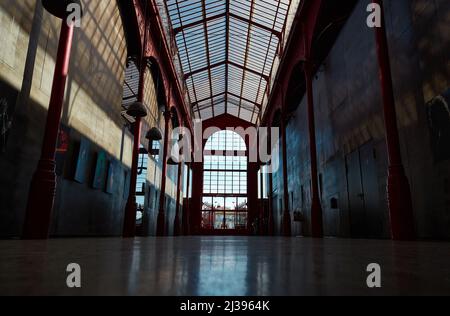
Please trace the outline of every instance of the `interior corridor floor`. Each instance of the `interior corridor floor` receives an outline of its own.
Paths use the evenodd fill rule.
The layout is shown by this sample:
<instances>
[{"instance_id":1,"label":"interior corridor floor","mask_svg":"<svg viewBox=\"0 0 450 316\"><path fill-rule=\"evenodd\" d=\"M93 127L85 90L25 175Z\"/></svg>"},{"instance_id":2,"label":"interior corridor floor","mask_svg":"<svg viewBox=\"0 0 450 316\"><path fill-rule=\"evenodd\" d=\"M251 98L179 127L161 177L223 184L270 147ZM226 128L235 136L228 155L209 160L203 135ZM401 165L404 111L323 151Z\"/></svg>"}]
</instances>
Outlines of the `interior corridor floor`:
<instances>
[{"instance_id":1,"label":"interior corridor floor","mask_svg":"<svg viewBox=\"0 0 450 316\"><path fill-rule=\"evenodd\" d=\"M304 238L240 237L180 237L176 238L142 238L126 240L116 238L94 239L57 239L46 241L0 241L0 295L154 295L207 296L348 295L450 295L450 243L404 243L381 241L332 239L317 240ZM66 268L69 263L78 263L81 267L82 289L69 289L66 284L67 273ZM366 281L368 275L367 266L372 263L378 263L382 270L382 289L368 289Z\"/></svg>"}]
</instances>

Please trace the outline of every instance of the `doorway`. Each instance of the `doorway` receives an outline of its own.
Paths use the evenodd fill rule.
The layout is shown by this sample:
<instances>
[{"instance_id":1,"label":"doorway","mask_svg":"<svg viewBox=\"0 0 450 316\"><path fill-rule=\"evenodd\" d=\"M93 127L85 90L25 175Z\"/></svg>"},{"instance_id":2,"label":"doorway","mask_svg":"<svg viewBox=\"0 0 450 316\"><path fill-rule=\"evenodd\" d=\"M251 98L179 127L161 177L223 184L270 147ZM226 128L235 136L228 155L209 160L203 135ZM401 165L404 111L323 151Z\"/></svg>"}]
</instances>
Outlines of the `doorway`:
<instances>
[{"instance_id":1,"label":"doorway","mask_svg":"<svg viewBox=\"0 0 450 316\"><path fill-rule=\"evenodd\" d=\"M385 214L385 210L381 207L378 176L377 173L377 153L373 142L369 142L350 154L346 158L346 163L347 181L351 236L353 238L376 238L380 239L385 238L386 227Z\"/></svg>"}]
</instances>

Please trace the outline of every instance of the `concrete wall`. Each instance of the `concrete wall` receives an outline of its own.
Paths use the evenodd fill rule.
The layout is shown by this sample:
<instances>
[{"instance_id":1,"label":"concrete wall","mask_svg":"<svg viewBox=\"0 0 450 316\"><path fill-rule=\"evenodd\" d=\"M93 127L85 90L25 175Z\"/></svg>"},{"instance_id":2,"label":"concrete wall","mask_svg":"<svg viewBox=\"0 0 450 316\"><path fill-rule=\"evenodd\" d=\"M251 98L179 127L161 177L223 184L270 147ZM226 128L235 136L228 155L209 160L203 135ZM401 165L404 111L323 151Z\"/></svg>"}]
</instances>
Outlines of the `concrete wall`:
<instances>
[{"instance_id":1,"label":"concrete wall","mask_svg":"<svg viewBox=\"0 0 450 316\"><path fill-rule=\"evenodd\" d=\"M126 40L119 9L116 1L84 1L84 16L81 28L75 30L74 40L62 122L71 129L71 144L62 175L59 179L51 232L52 236L109 236L121 234L126 195L126 175L131 165L132 136L124 126L124 121L121 115L122 95L127 56ZM0 4L0 36L3 42L0 48L0 98L9 91L19 94L16 102L9 102L13 123L8 135L7 152L0 154L0 237L20 236L23 223L30 181L39 157L51 89L61 22L46 12L37 0L12 1L2 0ZM107 154L108 160L116 162L119 168L114 177L114 187L111 195L103 189L93 189L92 182L97 155L102 151ZM85 183L78 183L73 180L77 151L81 139L86 139L91 145L89 153L88 166ZM153 84L151 76L147 76L146 84L150 87L147 94L151 115L148 119L149 125L165 126L161 117L155 117L156 99L151 97ZM151 163L152 169L149 173L149 182L157 186L162 176L156 167ZM175 181L169 181L167 194L173 199L176 191ZM176 179L170 169L171 179ZM174 212L169 210L172 217Z\"/></svg>"},{"instance_id":2,"label":"concrete wall","mask_svg":"<svg viewBox=\"0 0 450 316\"><path fill-rule=\"evenodd\" d=\"M354 166L345 166L351 154L360 149L370 147L373 152L372 184L376 185L370 193L376 200L377 235L381 238L389 238L389 221L386 196L387 156L384 136L384 125L373 30L367 28L366 23L368 0L362 0L358 4L314 81L314 90L319 169L322 179L322 200L324 212L324 229L327 236L352 236L347 170ZM402 149L407 175L411 183L415 216L418 233L421 238L450 238L450 198L448 187L450 162L433 163L433 159L425 104L434 97L446 91L449 87L450 72L448 55L450 31L448 27L449 2L444 0L430 1L417 1L398 0L386 2L386 16ZM289 190L294 202L290 209L302 209L307 219L305 223L294 223L294 234L310 236L310 166L306 114L306 100L302 99L288 126L288 154ZM281 188L278 199L282 198L282 176L275 175L276 187ZM338 209L331 209L331 198L338 198ZM280 221L279 201L274 201L275 213ZM301 192L303 186L304 198Z\"/></svg>"}]
</instances>

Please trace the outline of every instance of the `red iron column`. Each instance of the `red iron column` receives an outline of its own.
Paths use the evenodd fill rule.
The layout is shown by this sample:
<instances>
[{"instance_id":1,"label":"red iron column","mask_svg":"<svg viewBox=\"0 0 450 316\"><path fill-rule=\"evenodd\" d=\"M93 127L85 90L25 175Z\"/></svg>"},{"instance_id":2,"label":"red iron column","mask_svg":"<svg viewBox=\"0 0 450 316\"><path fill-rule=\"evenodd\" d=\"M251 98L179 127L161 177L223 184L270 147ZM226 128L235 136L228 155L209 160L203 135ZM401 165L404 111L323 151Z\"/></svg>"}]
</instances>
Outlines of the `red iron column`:
<instances>
[{"instance_id":1,"label":"red iron column","mask_svg":"<svg viewBox=\"0 0 450 316\"><path fill-rule=\"evenodd\" d=\"M166 223L165 216L166 187L167 169L168 154L169 144L169 131L170 123L172 116L170 111L166 110L164 114L165 120L164 143L163 162L162 171L161 190L160 194L159 211L157 221L157 236L165 236L166 232L165 231L165 221Z\"/></svg>"},{"instance_id":2,"label":"red iron column","mask_svg":"<svg viewBox=\"0 0 450 316\"><path fill-rule=\"evenodd\" d=\"M411 193L408 179L407 179L403 165L402 160L395 105L390 61L383 6L383 0L374 0L373 2L381 7L382 19L382 24L380 28L375 28L376 38L376 45L379 67L380 80L382 93L386 138L388 153L389 164L387 190L392 236L394 240L415 240L415 229Z\"/></svg>"},{"instance_id":3,"label":"red iron column","mask_svg":"<svg viewBox=\"0 0 450 316\"><path fill-rule=\"evenodd\" d=\"M139 156L141 140L142 120L140 116L136 116L134 126L134 137L133 148L132 165L130 177L130 182L129 195L127 201L125 212L123 231L123 237L128 238L133 238L136 234L136 215L137 211L136 196L136 189L138 173ZM146 68L144 58L142 58L140 68L139 86L138 95L138 100L144 107L143 103L145 87L145 74Z\"/></svg>"},{"instance_id":4,"label":"red iron column","mask_svg":"<svg viewBox=\"0 0 450 316\"><path fill-rule=\"evenodd\" d=\"M318 177L317 148L316 143L315 120L314 108L313 89L313 81L312 64L308 61L304 63L304 68L306 84L308 117L309 135L311 170L312 196L311 217L312 233L312 237L317 238L323 238L323 226L322 209L319 192Z\"/></svg>"},{"instance_id":5,"label":"red iron column","mask_svg":"<svg viewBox=\"0 0 450 316\"><path fill-rule=\"evenodd\" d=\"M288 181L287 158L287 146L286 123L286 118L284 112L281 119L281 130L282 144L283 166L283 173L284 201L283 224L282 226L283 230L282 234L287 237L291 237L292 233L291 228L291 216L289 208L289 194Z\"/></svg>"},{"instance_id":6,"label":"red iron column","mask_svg":"<svg viewBox=\"0 0 450 316\"><path fill-rule=\"evenodd\" d=\"M64 19L61 28L58 51L57 55L51 95L45 129L45 134L39 163L31 183L28 200L23 236L24 239L47 239L49 234L49 230L56 191L55 154L61 117L71 52L74 27L72 22L69 26Z\"/></svg>"}]
</instances>

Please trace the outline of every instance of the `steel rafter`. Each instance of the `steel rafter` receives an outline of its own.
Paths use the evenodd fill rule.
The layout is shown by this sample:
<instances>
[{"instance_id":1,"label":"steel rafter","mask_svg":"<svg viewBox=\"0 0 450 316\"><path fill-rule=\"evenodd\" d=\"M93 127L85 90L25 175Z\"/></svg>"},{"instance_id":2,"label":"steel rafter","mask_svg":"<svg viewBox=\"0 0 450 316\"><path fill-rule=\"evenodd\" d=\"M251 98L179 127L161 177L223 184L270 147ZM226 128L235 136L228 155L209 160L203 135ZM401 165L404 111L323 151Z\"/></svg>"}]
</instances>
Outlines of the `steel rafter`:
<instances>
[{"instance_id":1,"label":"steel rafter","mask_svg":"<svg viewBox=\"0 0 450 316\"><path fill-rule=\"evenodd\" d=\"M178 0L176 3L177 9L177 13L180 19L181 19L180 10L179 11ZM187 44L184 33L183 31L183 42L185 47L187 47ZM197 99L197 95L196 93L195 86L193 86L193 91L195 98L196 99ZM189 60L188 59L189 69L192 69L192 67ZM200 116L200 113L199 114Z\"/></svg>"},{"instance_id":2,"label":"steel rafter","mask_svg":"<svg viewBox=\"0 0 450 316\"><path fill-rule=\"evenodd\" d=\"M271 91L271 79L276 58L282 49L291 1L285 0L272 1L264 0L252 1L232 0L166 0L173 31L179 50L181 64L191 97L191 104L200 119L206 119L227 112L255 124Z\"/></svg>"},{"instance_id":3,"label":"steel rafter","mask_svg":"<svg viewBox=\"0 0 450 316\"><path fill-rule=\"evenodd\" d=\"M216 64L210 65L209 65L205 67L186 74L185 73L185 78L186 80L195 75L206 71L210 71L212 69L222 66L226 65L230 65L240 69L242 70L259 76L266 81L269 82L269 76L267 76L263 74L252 69L248 68L245 66L240 65L230 61L224 61Z\"/></svg>"},{"instance_id":4,"label":"steel rafter","mask_svg":"<svg viewBox=\"0 0 450 316\"><path fill-rule=\"evenodd\" d=\"M238 15L229 12L228 8L227 12L219 14L214 16L206 17L202 20L190 23L190 24L185 25L182 27L175 28L173 31L175 35L176 35L184 30L215 20L222 18L227 17L227 19L232 18L239 20L248 24L254 26L263 30L269 32L278 37L281 39L281 37L282 33L276 31L272 28L270 28L259 23L248 19L246 19ZM229 1L227 1L227 6L229 6Z\"/></svg>"},{"instance_id":5,"label":"steel rafter","mask_svg":"<svg viewBox=\"0 0 450 316\"><path fill-rule=\"evenodd\" d=\"M202 7L203 23L204 34L206 46L206 53L208 68L209 81L210 89L210 95L213 95L213 90L212 77L211 68L210 55L209 46L208 31L208 27L206 19L207 14L206 11L206 0L201 0ZM212 108L212 113L214 117L214 103L211 108Z\"/></svg>"},{"instance_id":6,"label":"steel rafter","mask_svg":"<svg viewBox=\"0 0 450 316\"><path fill-rule=\"evenodd\" d=\"M225 99L228 99L228 96L231 96L240 99L245 102L250 103L257 107L257 108L261 108L261 105L253 101L240 96L230 92L223 92L208 97L198 101L192 103L192 106L197 106L200 104L210 100L213 100L219 97L224 96Z\"/></svg>"},{"instance_id":7,"label":"steel rafter","mask_svg":"<svg viewBox=\"0 0 450 316\"><path fill-rule=\"evenodd\" d=\"M249 54L249 48L251 37L252 24L250 22L248 25L245 54L244 61L244 68L248 67L247 66ZM245 82L246 76L246 72L244 72L242 78L241 90L240 95L240 100L238 116L240 117L242 105L242 99L244 91ZM250 21L252 21L253 17L254 8L255 0L251 0L250 11Z\"/></svg>"}]
</instances>

